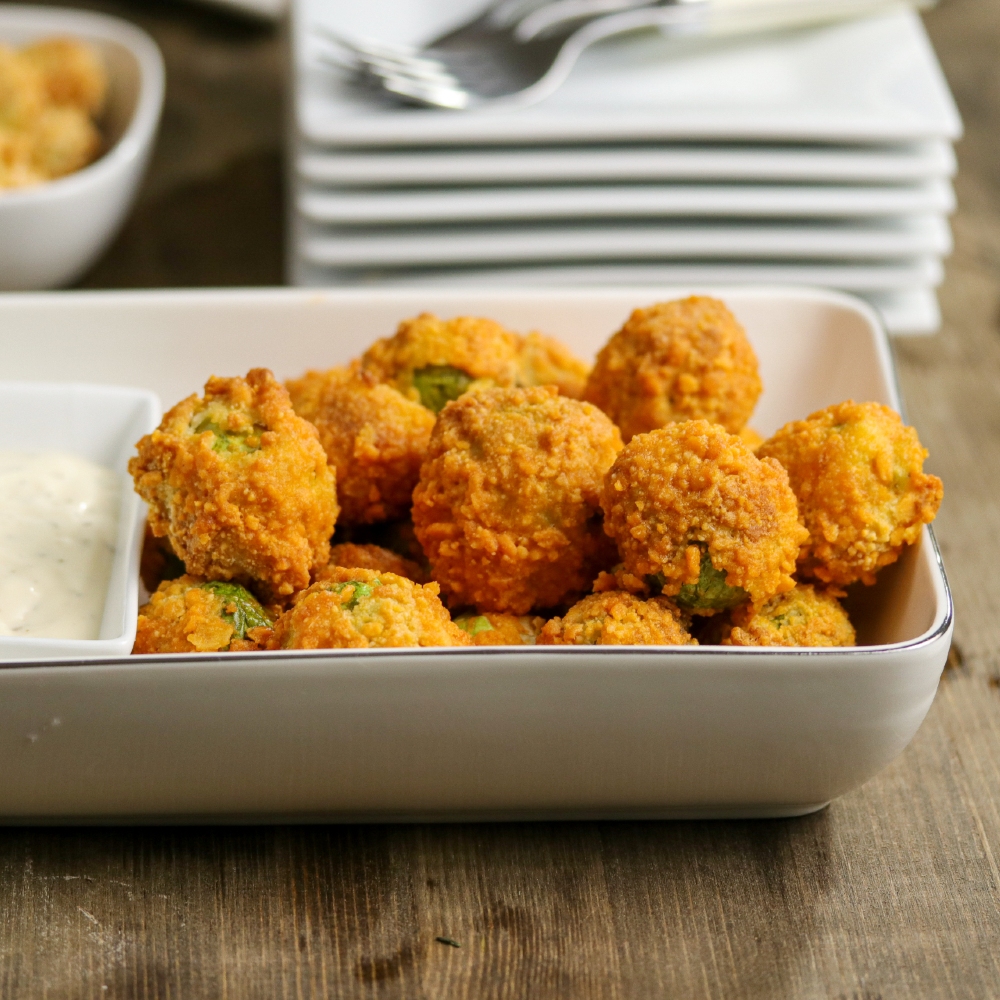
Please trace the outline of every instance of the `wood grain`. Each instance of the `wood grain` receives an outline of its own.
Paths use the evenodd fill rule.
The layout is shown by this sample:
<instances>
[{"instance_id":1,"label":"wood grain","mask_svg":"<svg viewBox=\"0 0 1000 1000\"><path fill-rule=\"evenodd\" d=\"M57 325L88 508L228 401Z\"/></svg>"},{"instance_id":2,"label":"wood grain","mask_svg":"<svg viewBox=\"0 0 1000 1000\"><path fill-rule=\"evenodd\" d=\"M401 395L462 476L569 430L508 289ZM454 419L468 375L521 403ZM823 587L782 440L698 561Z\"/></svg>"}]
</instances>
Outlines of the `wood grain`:
<instances>
[{"instance_id":1,"label":"wood grain","mask_svg":"<svg viewBox=\"0 0 1000 1000\"><path fill-rule=\"evenodd\" d=\"M316 997L449 998L649 997L868 1000L996 997L1000 990L1000 484L1000 3L951 0L926 18L967 123L967 137L961 145L956 247L942 295L946 326L938 338L898 342L896 349L909 410L947 487L938 527L957 604L957 645L930 716L910 748L877 778L812 818L766 822L107 830L0 829L0 998L237 998L243 1000ZM259 198L260 212L242 232L265 232L261 217L277 211L278 186L246 166L278 162L279 42L261 29L235 27L187 8L125 5L164 42L173 77L163 149L132 230L87 282L159 284L218 273L278 280L235 239L214 243L225 259L208 264L197 206L217 202L212 218L236 218ZM194 256L173 261L163 246L184 247L185 226ZM221 80L207 95L194 84ZM180 205L188 220L167 218ZM253 125L250 106L265 109Z\"/></svg>"}]
</instances>

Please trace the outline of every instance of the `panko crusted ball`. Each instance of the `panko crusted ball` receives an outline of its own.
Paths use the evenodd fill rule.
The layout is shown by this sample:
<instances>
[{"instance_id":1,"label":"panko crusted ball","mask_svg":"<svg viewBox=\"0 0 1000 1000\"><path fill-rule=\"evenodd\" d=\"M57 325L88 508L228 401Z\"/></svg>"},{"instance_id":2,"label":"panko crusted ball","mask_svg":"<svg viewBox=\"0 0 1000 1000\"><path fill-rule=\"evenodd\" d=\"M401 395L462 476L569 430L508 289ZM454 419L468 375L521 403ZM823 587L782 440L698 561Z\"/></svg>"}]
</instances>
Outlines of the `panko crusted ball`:
<instances>
[{"instance_id":1,"label":"panko crusted ball","mask_svg":"<svg viewBox=\"0 0 1000 1000\"><path fill-rule=\"evenodd\" d=\"M657 597L643 599L625 591L607 591L588 595L576 604L562 617L557 617L546 623L537 642L542 645L698 645L687 629L677 608L665 598Z\"/></svg>"},{"instance_id":2,"label":"panko crusted ball","mask_svg":"<svg viewBox=\"0 0 1000 1000\"><path fill-rule=\"evenodd\" d=\"M735 609L731 616L731 627L725 631L721 639L721 645L762 646L834 647L853 646L856 642L855 631L846 612L837 599L837 592L818 589L808 584L797 584L794 589L771 599L758 610L749 605Z\"/></svg>"},{"instance_id":3,"label":"panko crusted ball","mask_svg":"<svg viewBox=\"0 0 1000 1000\"><path fill-rule=\"evenodd\" d=\"M590 366L578 358L558 339L536 332L518 338L518 369L517 384L523 388L544 385L556 385L562 395L576 399L582 398Z\"/></svg>"},{"instance_id":4,"label":"panko crusted ball","mask_svg":"<svg viewBox=\"0 0 1000 1000\"><path fill-rule=\"evenodd\" d=\"M193 652L241 651L261 649L271 636L272 617L246 589L235 583L223 581L206 581L196 577L185 575L173 580L163 582L151 596L150 601L139 610L133 654Z\"/></svg>"},{"instance_id":5,"label":"panko crusted ball","mask_svg":"<svg viewBox=\"0 0 1000 1000\"><path fill-rule=\"evenodd\" d=\"M687 299L660 303L645 309L637 309L599 353L582 397L600 407L618 426L626 443L635 435L679 421L704 419L721 424L732 433L738 433L748 421L762 390L756 355L743 329L724 304L716 299L694 296Z\"/></svg>"},{"instance_id":6,"label":"panko crusted ball","mask_svg":"<svg viewBox=\"0 0 1000 1000\"><path fill-rule=\"evenodd\" d=\"M267 369L252 369L245 378L209 378L204 397L191 396L174 406L164 417L159 428L137 442L138 455L128 463L138 494L150 504L149 523L155 536L166 536L189 573L208 579L257 581L271 597L284 597L309 585L311 573L328 563L329 541L337 516L335 479L314 426L295 414L286 391Z\"/></svg>"},{"instance_id":7,"label":"panko crusted ball","mask_svg":"<svg viewBox=\"0 0 1000 1000\"><path fill-rule=\"evenodd\" d=\"M419 583L428 582L423 568L416 562L388 549L372 544L343 543L331 546L329 564L317 573L316 580L323 579L324 575L335 567L348 568L360 568L393 573Z\"/></svg>"},{"instance_id":8,"label":"panko crusted ball","mask_svg":"<svg viewBox=\"0 0 1000 1000\"><path fill-rule=\"evenodd\" d=\"M882 404L847 401L818 411L804 420L787 424L759 448L757 454L781 463L798 498L800 514L809 533L798 557L801 574L841 586L860 580L872 585L877 570L896 561L905 545L917 542L922 525L933 521L943 496L942 480L921 470L927 454L912 427L905 426L897 413Z\"/></svg>"},{"instance_id":9,"label":"panko crusted ball","mask_svg":"<svg viewBox=\"0 0 1000 1000\"><path fill-rule=\"evenodd\" d=\"M474 646L503 646L535 645L546 619L538 616L517 616L504 613L471 611L454 617L455 624L469 635Z\"/></svg>"},{"instance_id":10,"label":"panko crusted ball","mask_svg":"<svg viewBox=\"0 0 1000 1000\"><path fill-rule=\"evenodd\" d=\"M335 469L341 523L345 525L366 524L405 516L410 509L412 495L435 421L434 414L421 405L408 399L391 386L377 382L356 364L346 368L336 368L325 372L313 371L286 383L296 413L316 426L329 462Z\"/></svg>"},{"instance_id":11,"label":"panko crusted ball","mask_svg":"<svg viewBox=\"0 0 1000 1000\"><path fill-rule=\"evenodd\" d=\"M573 592L586 592L597 572L615 560L602 534L599 495L603 478L622 445L619 433L605 415L591 405L560 396L554 386L521 389L489 389L471 393L448 405L439 417L414 495L413 521L416 534L432 566L433 574L452 605L523 615L535 608L553 607Z\"/></svg>"},{"instance_id":12,"label":"panko crusted ball","mask_svg":"<svg viewBox=\"0 0 1000 1000\"><path fill-rule=\"evenodd\" d=\"M356 648L420 646L471 646L469 635L455 625L438 597L439 589L435 583L421 585L393 573L355 568L331 567L322 574L322 578L296 596L293 606L278 619L268 649Z\"/></svg>"},{"instance_id":13,"label":"panko crusted ball","mask_svg":"<svg viewBox=\"0 0 1000 1000\"><path fill-rule=\"evenodd\" d=\"M721 425L702 420L677 423L633 438L617 458L605 480L601 500L605 515L605 529L618 545L625 573L654 581L683 608L697 614L711 614L750 601L757 605L793 587L796 555L808 532L799 524L796 500L783 467L773 459L759 460L739 437L729 434Z\"/></svg>"},{"instance_id":14,"label":"panko crusted ball","mask_svg":"<svg viewBox=\"0 0 1000 1000\"><path fill-rule=\"evenodd\" d=\"M407 398L438 413L448 401L454 400L470 389L515 385L518 373L518 337L494 321L476 317L458 317L444 321L428 312L401 322L394 337L376 341L362 356L361 368L376 380L393 386Z\"/></svg>"}]
</instances>

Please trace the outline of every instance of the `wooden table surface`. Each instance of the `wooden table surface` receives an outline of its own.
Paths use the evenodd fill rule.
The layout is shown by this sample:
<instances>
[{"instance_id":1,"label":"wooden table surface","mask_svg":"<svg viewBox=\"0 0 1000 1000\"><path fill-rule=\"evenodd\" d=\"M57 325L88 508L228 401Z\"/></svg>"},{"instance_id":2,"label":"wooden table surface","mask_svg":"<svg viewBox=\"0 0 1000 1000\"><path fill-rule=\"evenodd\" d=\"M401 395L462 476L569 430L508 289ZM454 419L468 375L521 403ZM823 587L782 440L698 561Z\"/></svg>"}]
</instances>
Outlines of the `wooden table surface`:
<instances>
[{"instance_id":1,"label":"wooden table surface","mask_svg":"<svg viewBox=\"0 0 1000 1000\"><path fill-rule=\"evenodd\" d=\"M815 816L787 821L680 823L590 823L436 826L77 829L0 829L0 998L98 998L499 997L831 998L857 1000L1000 996L1000 507L1000 7L996 0L947 0L926 19L967 125L959 156L956 248L941 295L946 323L939 337L896 342L908 409L947 488L937 527L957 605L957 640L934 706L912 745L879 776ZM115 246L82 284L87 287L280 283L282 46L274 30L169 2L93 4L135 19L158 37L169 66L168 102L158 151L138 208Z\"/></svg>"}]
</instances>

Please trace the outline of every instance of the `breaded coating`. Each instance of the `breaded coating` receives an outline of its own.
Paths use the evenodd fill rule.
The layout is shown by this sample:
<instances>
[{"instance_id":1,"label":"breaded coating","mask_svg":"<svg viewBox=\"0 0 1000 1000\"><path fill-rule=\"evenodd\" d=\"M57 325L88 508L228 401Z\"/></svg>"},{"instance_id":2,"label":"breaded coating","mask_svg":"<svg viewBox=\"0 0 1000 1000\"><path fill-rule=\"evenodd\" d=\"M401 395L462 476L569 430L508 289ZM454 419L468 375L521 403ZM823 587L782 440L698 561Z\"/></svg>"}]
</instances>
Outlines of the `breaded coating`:
<instances>
[{"instance_id":1,"label":"breaded coating","mask_svg":"<svg viewBox=\"0 0 1000 1000\"><path fill-rule=\"evenodd\" d=\"M756 606L792 588L796 556L808 532L799 524L796 500L783 467L773 459L759 460L739 437L729 434L721 425L702 420L675 423L632 439L617 458L605 481L601 501L605 514L605 530L616 540L627 574L654 578L664 594L695 614L710 614L751 600Z\"/></svg>"},{"instance_id":2,"label":"breaded coating","mask_svg":"<svg viewBox=\"0 0 1000 1000\"><path fill-rule=\"evenodd\" d=\"M459 317L444 321L428 312L401 322L394 337L376 341L361 358L361 367L378 381L392 385L408 399L421 404L437 414L446 404L470 389L514 386L518 371L518 337L489 318Z\"/></svg>"},{"instance_id":3,"label":"breaded coating","mask_svg":"<svg viewBox=\"0 0 1000 1000\"><path fill-rule=\"evenodd\" d=\"M749 426L745 426L739 431L738 435L743 441L755 454L765 439L755 430Z\"/></svg>"},{"instance_id":4,"label":"breaded coating","mask_svg":"<svg viewBox=\"0 0 1000 1000\"><path fill-rule=\"evenodd\" d=\"M697 645L684 624L677 608L667 598L659 597L643 599L624 591L609 591L589 595L577 603L562 618L556 617L546 623L537 641L542 645Z\"/></svg>"},{"instance_id":5,"label":"breaded coating","mask_svg":"<svg viewBox=\"0 0 1000 1000\"><path fill-rule=\"evenodd\" d=\"M364 524L406 516L436 417L423 406L408 399L391 386L377 382L356 363L348 368L336 368L325 372L309 371L301 378L286 383L296 413L316 426L329 462L335 469L341 523Z\"/></svg>"},{"instance_id":6,"label":"breaded coating","mask_svg":"<svg viewBox=\"0 0 1000 1000\"><path fill-rule=\"evenodd\" d=\"M471 638L453 623L438 597L439 589L436 583L420 585L393 573L355 568L330 567L323 574L323 578L296 596L293 606L278 619L268 649L354 648L418 646L471 646Z\"/></svg>"},{"instance_id":7,"label":"breaded coating","mask_svg":"<svg viewBox=\"0 0 1000 1000\"><path fill-rule=\"evenodd\" d=\"M272 619L268 613L246 589L232 582L208 581L185 574L177 579L163 582L139 612L136 638L133 648L133 654L196 652L241 651L261 649L271 636Z\"/></svg>"},{"instance_id":8,"label":"breaded coating","mask_svg":"<svg viewBox=\"0 0 1000 1000\"><path fill-rule=\"evenodd\" d=\"M385 548L376 545L346 543L331 546L329 564L317 573L316 580L322 580L333 567L351 568L355 567L393 573L419 583L426 583L428 578L424 570L419 564Z\"/></svg>"},{"instance_id":9,"label":"breaded coating","mask_svg":"<svg viewBox=\"0 0 1000 1000\"><path fill-rule=\"evenodd\" d=\"M486 389L468 394L446 407L439 417L414 495L413 521L416 534L430 561L433 575L454 607L472 605L484 611L502 611L517 615L559 604L567 594L587 590L597 572L616 558L602 535L599 495L603 478L622 445L619 433L607 417L593 406L561 396L553 385L526 389Z\"/></svg>"},{"instance_id":10,"label":"breaded coating","mask_svg":"<svg viewBox=\"0 0 1000 1000\"><path fill-rule=\"evenodd\" d=\"M455 624L469 635L474 646L504 646L535 645L546 619L538 616L516 616L504 613L470 611L454 618Z\"/></svg>"},{"instance_id":11,"label":"breaded coating","mask_svg":"<svg viewBox=\"0 0 1000 1000\"><path fill-rule=\"evenodd\" d=\"M156 536L166 536L190 573L207 579L257 581L270 597L283 597L309 585L311 573L326 565L337 512L335 478L314 426L294 413L287 392L267 369L252 369L245 378L209 378L203 399L194 394L170 409L156 431L137 442L138 455L128 463L138 494L150 504L149 522Z\"/></svg>"},{"instance_id":12,"label":"breaded coating","mask_svg":"<svg viewBox=\"0 0 1000 1000\"><path fill-rule=\"evenodd\" d=\"M80 169L94 160L102 150L101 137L91 118L102 108L107 87L107 75L96 53L87 46L69 39L47 39L19 51L0 44L0 188L23 187L59 177Z\"/></svg>"},{"instance_id":13,"label":"breaded coating","mask_svg":"<svg viewBox=\"0 0 1000 1000\"><path fill-rule=\"evenodd\" d=\"M694 296L636 310L599 353L582 397L605 411L620 429L626 443L635 435L678 421L702 419L721 424L731 433L739 432L752 413L762 388L756 355L741 325L720 300Z\"/></svg>"},{"instance_id":14,"label":"breaded coating","mask_svg":"<svg viewBox=\"0 0 1000 1000\"><path fill-rule=\"evenodd\" d=\"M731 617L732 625L721 638L721 645L754 646L840 647L856 645L855 631L846 612L837 599L838 591L819 590L808 584L797 584L793 590L771 599L759 611L748 605L734 610Z\"/></svg>"},{"instance_id":15,"label":"breaded coating","mask_svg":"<svg viewBox=\"0 0 1000 1000\"><path fill-rule=\"evenodd\" d=\"M896 412L881 404L846 401L811 414L807 419L787 424L759 448L758 454L779 462L786 468L809 536L798 557L801 574L842 586L857 580L873 585L877 570L896 561L904 546L918 541L922 525L933 521L943 496L942 480L921 470L927 454L913 428L905 426Z\"/></svg>"},{"instance_id":16,"label":"breaded coating","mask_svg":"<svg viewBox=\"0 0 1000 1000\"><path fill-rule=\"evenodd\" d=\"M558 339L536 332L518 338L518 368L517 385L527 387L552 384L558 387L560 394L575 399L582 399L586 382L591 366L580 360Z\"/></svg>"}]
</instances>

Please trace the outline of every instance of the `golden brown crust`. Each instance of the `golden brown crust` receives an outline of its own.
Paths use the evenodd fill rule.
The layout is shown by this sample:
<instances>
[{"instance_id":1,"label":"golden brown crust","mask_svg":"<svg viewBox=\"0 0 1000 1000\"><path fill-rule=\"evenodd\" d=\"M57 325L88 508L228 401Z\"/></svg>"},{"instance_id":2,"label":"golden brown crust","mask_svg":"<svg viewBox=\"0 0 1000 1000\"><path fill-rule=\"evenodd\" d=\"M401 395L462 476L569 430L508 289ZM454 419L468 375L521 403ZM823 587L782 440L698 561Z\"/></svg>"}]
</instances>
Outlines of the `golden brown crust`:
<instances>
[{"instance_id":1,"label":"golden brown crust","mask_svg":"<svg viewBox=\"0 0 1000 1000\"><path fill-rule=\"evenodd\" d=\"M439 417L414 496L413 519L415 531L431 563L434 577L455 606L472 605L486 611L505 611L517 615L558 604L569 592L587 590L596 573L615 558L601 532L598 498L603 477L621 446L619 432L596 407L560 396L554 386L525 389L489 389L467 394L447 406Z\"/></svg>"},{"instance_id":2,"label":"golden brown crust","mask_svg":"<svg viewBox=\"0 0 1000 1000\"><path fill-rule=\"evenodd\" d=\"M138 455L128 463L138 493L150 504L149 522L155 535L167 537L190 573L210 580L252 579L279 598L309 585L310 574L326 564L337 511L334 475L314 427L294 413L287 393L267 369L252 369L245 378L210 378L205 387L205 397L191 396L168 411L158 429L137 442Z\"/></svg>"},{"instance_id":3,"label":"golden brown crust","mask_svg":"<svg viewBox=\"0 0 1000 1000\"><path fill-rule=\"evenodd\" d=\"M434 414L390 387L364 375L356 363L347 368L336 368L325 372L313 371L286 383L296 413L316 426L329 462L335 469L341 523L348 525L365 524L404 517L408 513L412 495L435 421Z\"/></svg>"},{"instance_id":4,"label":"golden brown crust","mask_svg":"<svg viewBox=\"0 0 1000 1000\"><path fill-rule=\"evenodd\" d=\"M394 337L377 340L362 356L361 367L378 381L392 385L408 399L420 403L420 394L414 383L414 372L433 366L445 366L459 369L473 380L472 388L514 385L517 375L517 336L490 319L475 317L459 317L443 320L428 312L401 322Z\"/></svg>"},{"instance_id":5,"label":"golden brown crust","mask_svg":"<svg viewBox=\"0 0 1000 1000\"><path fill-rule=\"evenodd\" d=\"M427 575L419 564L392 551L376 545L366 544L343 543L331 547L329 565L320 570L316 576L316 581L324 579L326 574L334 567L349 568L356 567L377 571L390 572L418 583L427 583Z\"/></svg>"},{"instance_id":6,"label":"golden brown crust","mask_svg":"<svg viewBox=\"0 0 1000 1000\"><path fill-rule=\"evenodd\" d=\"M466 646L472 644L469 636L454 624L438 597L439 589L436 583L421 585L393 573L354 568L328 567L321 580L296 596L293 607L278 619L268 649L356 648L418 646Z\"/></svg>"},{"instance_id":7,"label":"golden brown crust","mask_svg":"<svg viewBox=\"0 0 1000 1000\"><path fill-rule=\"evenodd\" d=\"M472 611L454 618L455 623L470 636L473 645L482 646L508 646L535 645L546 619L538 616L516 616L504 613Z\"/></svg>"},{"instance_id":8,"label":"golden brown crust","mask_svg":"<svg viewBox=\"0 0 1000 1000\"><path fill-rule=\"evenodd\" d=\"M20 54L40 71L48 99L55 105L73 107L89 115L98 115L104 106L108 85L107 73L97 53L90 47L74 39L65 37L52 37L35 43L21 50Z\"/></svg>"},{"instance_id":9,"label":"golden brown crust","mask_svg":"<svg viewBox=\"0 0 1000 1000\"><path fill-rule=\"evenodd\" d=\"M101 138L91 118L103 104L108 78L97 56L89 47L70 39L53 38L41 41L18 52L0 44L0 188L24 187L59 177L82 168L95 159L101 150Z\"/></svg>"},{"instance_id":10,"label":"golden brown crust","mask_svg":"<svg viewBox=\"0 0 1000 1000\"><path fill-rule=\"evenodd\" d=\"M542 645L587 645L600 644L623 645L698 645L684 625L680 612L670 601L661 597L643 599L624 591L606 591L587 596L577 603L561 618L557 617L546 623L537 642Z\"/></svg>"},{"instance_id":11,"label":"golden brown crust","mask_svg":"<svg viewBox=\"0 0 1000 1000\"><path fill-rule=\"evenodd\" d=\"M781 463L798 498L800 514L810 534L799 555L799 572L825 582L846 585L856 580L874 584L876 570L897 560L904 546L916 542L923 524L933 521L943 496L942 480L921 470L927 454L912 427L904 426L898 414L882 404L846 401L811 414L806 420L788 423L760 447L758 454Z\"/></svg>"},{"instance_id":12,"label":"golden brown crust","mask_svg":"<svg viewBox=\"0 0 1000 1000\"><path fill-rule=\"evenodd\" d=\"M855 631L846 612L837 599L838 591L817 589L810 584L797 584L793 590L771 599L758 612L749 606L738 608L731 613L731 628L726 630L721 638L721 645L756 646L839 647L856 645Z\"/></svg>"},{"instance_id":13,"label":"golden brown crust","mask_svg":"<svg viewBox=\"0 0 1000 1000\"><path fill-rule=\"evenodd\" d=\"M518 338L518 386L529 387L552 384L558 387L560 394L575 399L581 400L591 366L580 360L558 339L536 332Z\"/></svg>"},{"instance_id":14,"label":"golden brown crust","mask_svg":"<svg viewBox=\"0 0 1000 1000\"><path fill-rule=\"evenodd\" d=\"M756 454L759 448L763 443L765 439L755 430L749 426L745 426L739 431L738 435L745 444Z\"/></svg>"},{"instance_id":15,"label":"golden brown crust","mask_svg":"<svg viewBox=\"0 0 1000 1000\"><path fill-rule=\"evenodd\" d=\"M270 637L270 629L256 627L248 632L248 640L235 637L234 626L222 617L227 608L225 600L216 593L203 588L204 580L187 574L177 579L161 583L146 605L140 608L133 654L241 651L261 649Z\"/></svg>"},{"instance_id":16,"label":"golden brown crust","mask_svg":"<svg viewBox=\"0 0 1000 1000\"><path fill-rule=\"evenodd\" d=\"M623 326L602 349L587 382L583 397L601 408L618 425L626 444L637 433L646 432L676 421L703 419L722 424L729 431L736 434L748 421L762 389L756 356L743 329L723 303L713 298L694 296L635 310Z\"/></svg>"},{"instance_id":17,"label":"golden brown crust","mask_svg":"<svg viewBox=\"0 0 1000 1000\"><path fill-rule=\"evenodd\" d=\"M715 569L726 574L725 584L747 591L755 605L792 588L796 554L807 533L798 522L797 505L784 470L774 459L759 460L739 438L726 432L722 426L702 420L673 424L634 438L620 453L606 478L601 500L605 515L605 529L617 542L626 572L638 577L662 574L664 596L676 596L684 584L698 583L703 546Z\"/></svg>"}]
</instances>

